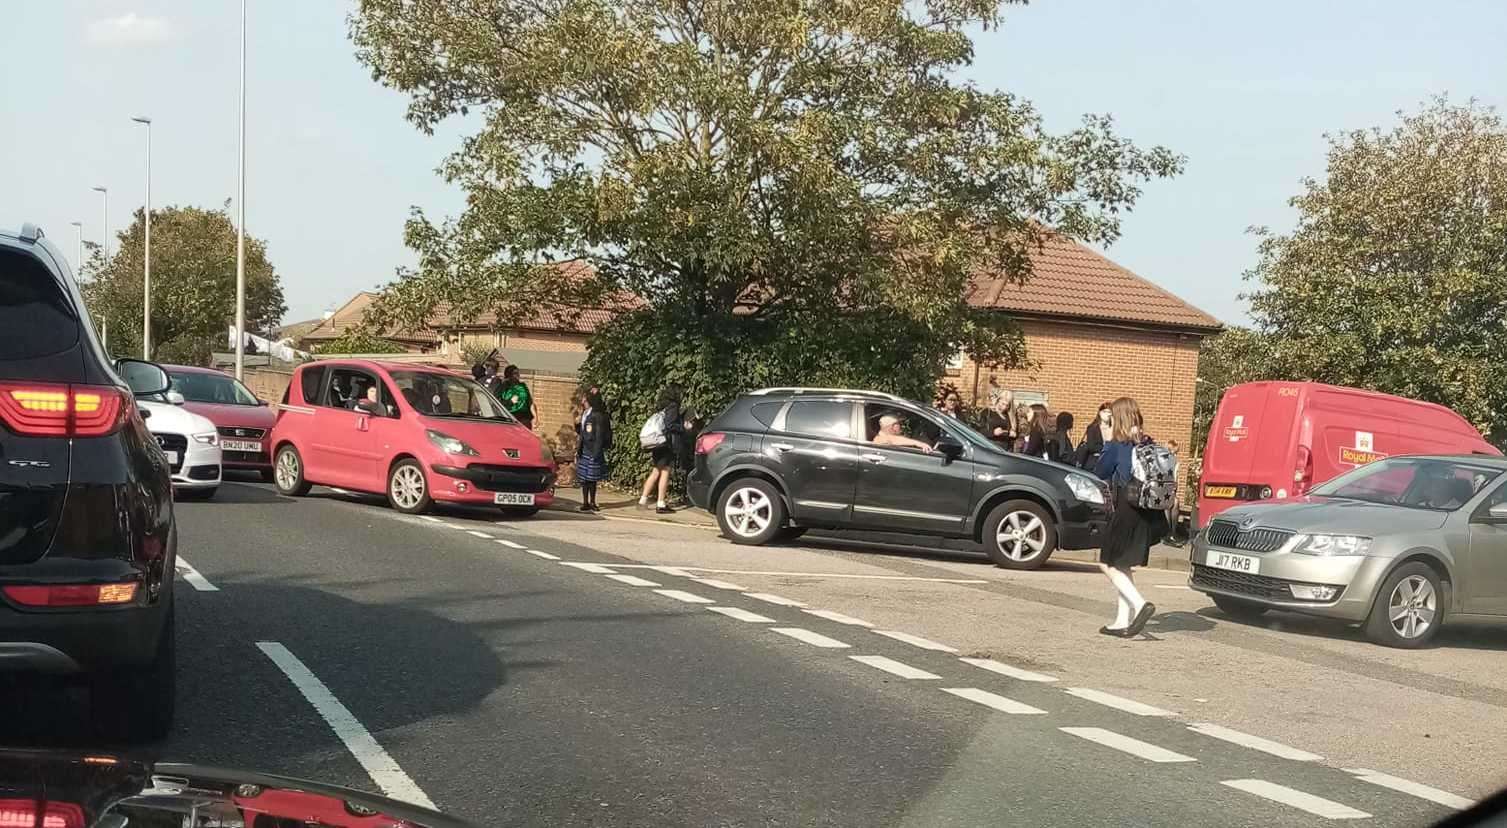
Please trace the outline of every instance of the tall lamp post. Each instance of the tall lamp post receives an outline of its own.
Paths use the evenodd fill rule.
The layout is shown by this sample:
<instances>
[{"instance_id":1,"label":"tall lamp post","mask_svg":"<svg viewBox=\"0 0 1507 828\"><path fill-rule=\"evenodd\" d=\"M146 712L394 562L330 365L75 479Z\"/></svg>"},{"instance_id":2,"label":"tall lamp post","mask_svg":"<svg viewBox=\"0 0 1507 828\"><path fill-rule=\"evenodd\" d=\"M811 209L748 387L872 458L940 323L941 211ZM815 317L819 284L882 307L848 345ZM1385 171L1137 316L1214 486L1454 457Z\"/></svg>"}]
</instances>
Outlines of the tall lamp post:
<instances>
[{"instance_id":1,"label":"tall lamp post","mask_svg":"<svg viewBox=\"0 0 1507 828\"><path fill-rule=\"evenodd\" d=\"M146 129L146 183L143 215L144 221L144 232L143 315L142 326L143 360L150 360L152 348L150 320L151 316L151 239L150 235L151 221L150 216L151 194L151 118L143 116L132 117L133 122L144 125Z\"/></svg>"},{"instance_id":2,"label":"tall lamp post","mask_svg":"<svg viewBox=\"0 0 1507 828\"><path fill-rule=\"evenodd\" d=\"M102 198L102 213L101 238L100 247L103 257L108 261L109 255L109 237L108 214L108 189L103 186L96 186L91 189L101 194Z\"/></svg>"},{"instance_id":3,"label":"tall lamp post","mask_svg":"<svg viewBox=\"0 0 1507 828\"><path fill-rule=\"evenodd\" d=\"M236 304L236 339L234 353L234 375L237 380L244 380L245 318L246 286L245 265L245 131L246 118L245 111L246 10L246 2L241 0L239 121L238 164L239 162L237 205L238 214L237 229Z\"/></svg>"},{"instance_id":4,"label":"tall lamp post","mask_svg":"<svg viewBox=\"0 0 1507 828\"><path fill-rule=\"evenodd\" d=\"M83 225L81 221L74 221L70 223L76 229L76 243L77 247L76 264L77 275L82 273L84 262Z\"/></svg>"}]
</instances>

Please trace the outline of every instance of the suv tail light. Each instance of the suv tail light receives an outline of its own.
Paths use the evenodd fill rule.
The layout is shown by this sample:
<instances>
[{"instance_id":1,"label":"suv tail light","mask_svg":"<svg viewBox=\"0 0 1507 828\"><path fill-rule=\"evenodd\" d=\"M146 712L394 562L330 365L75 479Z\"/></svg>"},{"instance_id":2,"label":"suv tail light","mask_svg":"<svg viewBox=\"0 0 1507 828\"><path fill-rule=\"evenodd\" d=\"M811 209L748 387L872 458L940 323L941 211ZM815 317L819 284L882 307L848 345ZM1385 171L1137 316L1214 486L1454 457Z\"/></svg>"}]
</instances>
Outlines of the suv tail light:
<instances>
[{"instance_id":1,"label":"suv tail light","mask_svg":"<svg viewBox=\"0 0 1507 828\"><path fill-rule=\"evenodd\" d=\"M1299 446L1298 450L1296 466L1294 473L1294 493L1300 495L1306 492L1312 485L1314 472L1311 451L1307 446Z\"/></svg>"},{"instance_id":2,"label":"suv tail light","mask_svg":"<svg viewBox=\"0 0 1507 828\"><path fill-rule=\"evenodd\" d=\"M65 828L85 828L83 809L78 804L54 801L47 801L44 809L38 807L41 803L36 799L0 798L0 828Z\"/></svg>"},{"instance_id":3,"label":"suv tail light","mask_svg":"<svg viewBox=\"0 0 1507 828\"><path fill-rule=\"evenodd\" d=\"M85 437L104 436L117 430L124 422L129 409L124 391L111 386L76 385L37 383L0 383L0 419L15 433L27 436L52 436Z\"/></svg>"},{"instance_id":4,"label":"suv tail light","mask_svg":"<svg viewBox=\"0 0 1507 828\"><path fill-rule=\"evenodd\" d=\"M17 604L30 607L78 607L129 603L136 596L137 582L123 582L122 583L90 584L10 585L0 588L4 595Z\"/></svg>"},{"instance_id":5,"label":"suv tail light","mask_svg":"<svg viewBox=\"0 0 1507 828\"><path fill-rule=\"evenodd\" d=\"M698 455L705 455L710 453L726 439L727 435L721 432L708 432L700 435L697 439L694 452Z\"/></svg>"}]
</instances>

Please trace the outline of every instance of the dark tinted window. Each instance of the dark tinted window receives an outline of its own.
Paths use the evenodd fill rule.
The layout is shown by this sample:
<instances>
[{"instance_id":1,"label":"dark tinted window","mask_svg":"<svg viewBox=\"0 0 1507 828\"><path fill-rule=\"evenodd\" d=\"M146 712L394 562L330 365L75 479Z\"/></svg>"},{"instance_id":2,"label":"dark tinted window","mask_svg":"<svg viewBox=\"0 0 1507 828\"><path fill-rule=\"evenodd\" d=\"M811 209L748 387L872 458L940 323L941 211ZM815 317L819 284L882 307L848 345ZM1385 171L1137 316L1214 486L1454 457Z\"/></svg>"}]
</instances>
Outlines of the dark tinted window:
<instances>
[{"instance_id":1,"label":"dark tinted window","mask_svg":"<svg viewBox=\"0 0 1507 828\"><path fill-rule=\"evenodd\" d=\"M306 368L301 375L301 388L303 401L308 404L318 404L320 393L326 370L324 366Z\"/></svg>"},{"instance_id":2,"label":"dark tinted window","mask_svg":"<svg viewBox=\"0 0 1507 828\"><path fill-rule=\"evenodd\" d=\"M751 415L759 422L767 427L772 427L774 421L780 410L784 406L784 402L762 402L752 406L750 410Z\"/></svg>"},{"instance_id":3,"label":"dark tinted window","mask_svg":"<svg viewBox=\"0 0 1507 828\"><path fill-rule=\"evenodd\" d=\"M79 325L70 299L44 265L29 254L0 250L0 360L26 359L58 353L75 345L79 337Z\"/></svg>"},{"instance_id":4,"label":"dark tinted window","mask_svg":"<svg viewBox=\"0 0 1507 828\"><path fill-rule=\"evenodd\" d=\"M851 421L852 405L847 403L808 401L795 401L786 416L785 431L789 433L826 437L847 439L851 438Z\"/></svg>"}]
</instances>

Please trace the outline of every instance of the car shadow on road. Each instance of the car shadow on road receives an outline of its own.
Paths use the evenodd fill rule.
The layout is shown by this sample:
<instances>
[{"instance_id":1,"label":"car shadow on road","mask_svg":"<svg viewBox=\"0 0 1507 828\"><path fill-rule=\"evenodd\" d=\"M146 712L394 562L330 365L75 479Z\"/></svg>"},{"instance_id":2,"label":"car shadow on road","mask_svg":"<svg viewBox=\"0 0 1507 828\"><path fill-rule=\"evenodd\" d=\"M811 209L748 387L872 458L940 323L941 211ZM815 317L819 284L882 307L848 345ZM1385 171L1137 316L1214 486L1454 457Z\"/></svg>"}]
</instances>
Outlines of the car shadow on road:
<instances>
[{"instance_id":1,"label":"car shadow on road","mask_svg":"<svg viewBox=\"0 0 1507 828\"><path fill-rule=\"evenodd\" d=\"M1291 613L1271 612L1254 619L1233 617L1210 605L1197 611L1198 615L1229 624L1314 638L1365 643L1370 642L1361 625ZM1463 649L1497 651L1507 651L1507 625L1445 624L1428 649Z\"/></svg>"},{"instance_id":2,"label":"car shadow on road","mask_svg":"<svg viewBox=\"0 0 1507 828\"><path fill-rule=\"evenodd\" d=\"M216 504L294 504L296 500L278 494L275 489L232 481L223 481L214 498L205 504L211 507Z\"/></svg>"}]
</instances>

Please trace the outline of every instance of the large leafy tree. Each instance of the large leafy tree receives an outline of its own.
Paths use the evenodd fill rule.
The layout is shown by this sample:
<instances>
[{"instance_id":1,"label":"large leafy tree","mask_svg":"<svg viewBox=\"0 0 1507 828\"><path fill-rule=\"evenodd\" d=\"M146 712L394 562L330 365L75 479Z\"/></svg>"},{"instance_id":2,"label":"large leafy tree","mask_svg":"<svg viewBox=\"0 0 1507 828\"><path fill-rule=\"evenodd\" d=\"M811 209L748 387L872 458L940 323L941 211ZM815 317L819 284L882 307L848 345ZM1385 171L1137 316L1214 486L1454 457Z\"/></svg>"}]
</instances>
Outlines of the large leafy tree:
<instances>
[{"instance_id":1,"label":"large leafy tree","mask_svg":"<svg viewBox=\"0 0 1507 828\"><path fill-rule=\"evenodd\" d=\"M411 95L408 119L426 133L455 115L476 127L440 171L469 194L464 214L439 223L416 211L405 232L420 262L387 289L368 319L374 325L416 325L441 302L461 319L495 311L503 320L540 306L587 308L627 291L646 301L597 336L585 370L627 416L641 416L664 381L682 381L702 406L716 407L737 391L765 382L847 382L925 397L948 356L965 347L981 361L1009 364L1023 359L1021 339L1008 318L968 307L969 275L981 267L1025 280L1029 255L1047 228L1075 239L1111 243L1143 180L1176 173L1182 161L1165 148L1142 150L1115 134L1108 117L1089 117L1067 134L1049 134L1028 101L961 81L955 75L974 56L970 30L1000 25L1006 0L717 0L362 0L350 23L358 55L379 82ZM585 260L590 270L546 266L565 258Z\"/></svg>"},{"instance_id":2,"label":"large leafy tree","mask_svg":"<svg viewBox=\"0 0 1507 828\"><path fill-rule=\"evenodd\" d=\"M1493 110L1471 103L1460 107L1440 97L1415 114L1398 113L1402 122L1390 130L1373 129L1330 136L1326 177L1304 181L1304 191L1290 202L1300 215L1295 230L1282 236L1261 229L1260 262L1247 276L1259 283L1251 298L1253 317L1270 350L1273 370L1279 375L1374 389L1449 405L1480 427L1497 443L1507 440L1507 128Z\"/></svg>"},{"instance_id":3,"label":"large leafy tree","mask_svg":"<svg viewBox=\"0 0 1507 828\"><path fill-rule=\"evenodd\" d=\"M236 275L236 230L225 211L191 207L169 207L152 210L151 247L152 281L152 358L166 361L205 365L214 350L228 350L226 331L235 321ZM131 225L117 237L118 250L106 261L95 261L85 292L96 322L108 321L111 353L118 356L140 356L144 253L142 213L138 210ZM276 325L286 310L278 277L266 256L265 242L248 236L246 240L246 329L267 330Z\"/></svg>"},{"instance_id":4,"label":"large leafy tree","mask_svg":"<svg viewBox=\"0 0 1507 828\"><path fill-rule=\"evenodd\" d=\"M1242 383L1273 378L1268 351L1269 338L1249 328L1229 326L1216 335L1203 340L1200 347L1198 380L1195 391L1191 453L1202 453L1221 398L1229 387Z\"/></svg>"}]
</instances>

